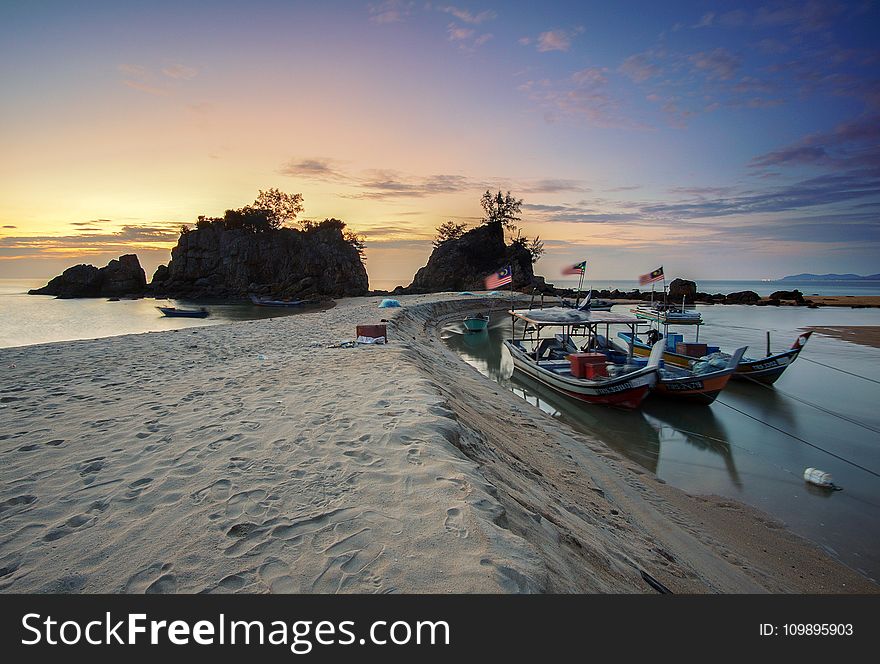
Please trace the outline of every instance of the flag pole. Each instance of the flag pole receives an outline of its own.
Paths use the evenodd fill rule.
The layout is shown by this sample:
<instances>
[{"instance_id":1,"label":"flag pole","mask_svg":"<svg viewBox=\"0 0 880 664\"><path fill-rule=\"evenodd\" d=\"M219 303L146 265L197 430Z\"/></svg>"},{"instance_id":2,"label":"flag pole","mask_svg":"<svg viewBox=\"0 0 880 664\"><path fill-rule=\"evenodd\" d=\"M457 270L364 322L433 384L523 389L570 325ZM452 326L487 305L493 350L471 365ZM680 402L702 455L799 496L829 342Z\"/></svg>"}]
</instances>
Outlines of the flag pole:
<instances>
[{"instance_id":1,"label":"flag pole","mask_svg":"<svg viewBox=\"0 0 880 664\"><path fill-rule=\"evenodd\" d=\"M582 290L582 287L584 278L584 274L585 270L581 269L576 299L575 305L576 309L579 305L579 301Z\"/></svg>"}]
</instances>

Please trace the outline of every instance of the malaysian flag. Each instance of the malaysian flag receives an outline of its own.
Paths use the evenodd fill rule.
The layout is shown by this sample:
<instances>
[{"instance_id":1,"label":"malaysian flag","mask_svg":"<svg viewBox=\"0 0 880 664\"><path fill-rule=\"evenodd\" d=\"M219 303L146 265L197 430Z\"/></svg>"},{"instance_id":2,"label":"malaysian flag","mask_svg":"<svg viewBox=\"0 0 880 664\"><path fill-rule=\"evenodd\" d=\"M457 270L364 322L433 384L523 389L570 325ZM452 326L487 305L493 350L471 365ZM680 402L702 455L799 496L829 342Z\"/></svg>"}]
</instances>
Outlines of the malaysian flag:
<instances>
[{"instance_id":1,"label":"malaysian flag","mask_svg":"<svg viewBox=\"0 0 880 664\"><path fill-rule=\"evenodd\" d=\"M485 285L487 290L491 290L512 282L512 271L510 266L508 266L495 273L490 275L485 278Z\"/></svg>"},{"instance_id":2,"label":"malaysian flag","mask_svg":"<svg viewBox=\"0 0 880 664\"><path fill-rule=\"evenodd\" d=\"M568 267L564 268L562 272L563 275L582 275L585 273L587 260L586 260L578 264Z\"/></svg>"},{"instance_id":3,"label":"malaysian flag","mask_svg":"<svg viewBox=\"0 0 880 664\"><path fill-rule=\"evenodd\" d=\"M663 266L647 274L641 275L639 278L639 282L641 286L658 281L664 279Z\"/></svg>"}]
</instances>

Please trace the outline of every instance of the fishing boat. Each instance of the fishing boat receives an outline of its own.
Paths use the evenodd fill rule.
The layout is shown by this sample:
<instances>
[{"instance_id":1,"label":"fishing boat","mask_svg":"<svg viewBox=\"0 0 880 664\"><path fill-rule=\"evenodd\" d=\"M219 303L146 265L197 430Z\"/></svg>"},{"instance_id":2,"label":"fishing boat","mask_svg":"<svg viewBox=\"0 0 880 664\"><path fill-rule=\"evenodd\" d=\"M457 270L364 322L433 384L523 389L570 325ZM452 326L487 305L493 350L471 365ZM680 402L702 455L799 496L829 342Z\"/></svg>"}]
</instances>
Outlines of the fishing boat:
<instances>
[{"instance_id":1,"label":"fishing boat","mask_svg":"<svg viewBox=\"0 0 880 664\"><path fill-rule=\"evenodd\" d=\"M586 311L610 311L613 305L613 301L601 299L592 300L592 291L590 291L578 307L579 310Z\"/></svg>"},{"instance_id":2,"label":"fishing boat","mask_svg":"<svg viewBox=\"0 0 880 664\"><path fill-rule=\"evenodd\" d=\"M659 369L659 380L651 395L708 405L712 403L729 382L745 352L747 347L741 347L730 356L719 353L693 360L685 367L661 362ZM603 353L613 362L618 365L626 365L628 350L622 348L606 337L597 334L590 349ZM556 335L569 349L578 350L573 340ZM622 337L629 341L630 335L623 333ZM662 345L658 340L655 345Z\"/></svg>"},{"instance_id":3,"label":"fishing boat","mask_svg":"<svg viewBox=\"0 0 880 664\"><path fill-rule=\"evenodd\" d=\"M258 306L277 307L288 307L301 306L309 302L306 300L283 300L271 299L257 296L251 293L250 298L252 303Z\"/></svg>"},{"instance_id":4,"label":"fishing boat","mask_svg":"<svg viewBox=\"0 0 880 664\"><path fill-rule=\"evenodd\" d=\"M662 356L662 347L658 347L645 362L629 351L628 362L621 365L609 361L605 354L593 352L574 352L556 336L541 339L541 331L546 327L561 328L564 338L581 337L586 338L588 347L604 324L607 333L611 325L626 325L634 339L637 326L644 324L635 317L618 315L607 312L590 312L560 307L547 309L511 310L514 335L503 342L513 361L514 368L558 392L587 403L604 404L633 409L638 407L659 380L659 366ZM521 339L515 337L516 321L524 323Z\"/></svg>"},{"instance_id":5,"label":"fishing boat","mask_svg":"<svg viewBox=\"0 0 880 664\"><path fill-rule=\"evenodd\" d=\"M469 315L464 321L464 326L468 332L480 332L484 331L488 328L489 320L489 316L485 314L476 314L474 315Z\"/></svg>"},{"instance_id":6,"label":"fishing boat","mask_svg":"<svg viewBox=\"0 0 880 664\"><path fill-rule=\"evenodd\" d=\"M742 355L731 378L749 380L772 385L797 358L813 332L809 331L799 336L788 350L778 353L771 353L768 332L767 354L762 358L752 358ZM716 356L720 358L732 358L736 356L721 352L720 347L704 344L683 342L683 335L669 332L666 326L666 334L661 334L653 329L658 341L654 345L662 345L664 349L663 359L667 366L690 368L693 362L705 356ZM617 336L633 347L635 354L643 357L649 355L652 351L651 339L642 340L637 336L633 339L624 331Z\"/></svg>"},{"instance_id":7,"label":"fishing boat","mask_svg":"<svg viewBox=\"0 0 880 664\"><path fill-rule=\"evenodd\" d=\"M695 309L687 309L683 301L681 305L661 302L645 304L640 305L630 310L634 315L645 320L663 325L679 323L686 324L700 324L702 321L702 316L700 312Z\"/></svg>"},{"instance_id":8,"label":"fishing boat","mask_svg":"<svg viewBox=\"0 0 880 664\"><path fill-rule=\"evenodd\" d=\"M203 307L198 309L182 309L174 307L166 307L159 306L155 307L166 317L206 318L209 314L209 311Z\"/></svg>"}]
</instances>

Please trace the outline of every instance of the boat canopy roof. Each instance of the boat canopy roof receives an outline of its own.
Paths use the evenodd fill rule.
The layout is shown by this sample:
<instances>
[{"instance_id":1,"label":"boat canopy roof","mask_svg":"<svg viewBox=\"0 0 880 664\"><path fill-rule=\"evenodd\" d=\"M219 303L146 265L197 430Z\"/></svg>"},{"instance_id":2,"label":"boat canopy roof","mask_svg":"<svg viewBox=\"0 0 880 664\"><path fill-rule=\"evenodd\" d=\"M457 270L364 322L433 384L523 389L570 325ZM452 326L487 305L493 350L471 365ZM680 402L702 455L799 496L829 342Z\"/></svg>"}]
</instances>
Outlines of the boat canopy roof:
<instances>
[{"instance_id":1,"label":"boat canopy roof","mask_svg":"<svg viewBox=\"0 0 880 664\"><path fill-rule=\"evenodd\" d=\"M634 316L629 316L611 312L582 310L559 307L552 308L513 310L508 312L513 316L532 324L541 326L552 325L587 325L610 324L639 325L646 325L648 322Z\"/></svg>"}]
</instances>

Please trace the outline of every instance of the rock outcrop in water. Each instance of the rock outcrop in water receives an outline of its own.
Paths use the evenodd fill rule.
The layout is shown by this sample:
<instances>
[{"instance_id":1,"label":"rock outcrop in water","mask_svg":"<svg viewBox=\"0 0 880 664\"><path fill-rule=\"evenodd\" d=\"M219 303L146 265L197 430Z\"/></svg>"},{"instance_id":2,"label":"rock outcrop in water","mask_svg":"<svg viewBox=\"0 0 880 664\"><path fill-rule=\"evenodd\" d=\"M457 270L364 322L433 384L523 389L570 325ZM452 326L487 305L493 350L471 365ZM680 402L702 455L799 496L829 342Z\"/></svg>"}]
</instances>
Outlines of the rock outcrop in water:
<instances>
[{"instance_id":1,"label":"rock outcrop in water","mask_svg":"<svg viewBox=\"0 0 880 664\"><path fill-rule=\"evenodd\" d=\"M697 294L697 287L696 282L679 278L670 281L668 292L668 300L675 303L681 303L683 299L688 303L693 303Z\"/></svg>"},{"instance_id":2,"label":"rock outcrop in water","mask_svg":"<svg viewBox=\"0 0 880 664\"><path fill-rule=\"evenodd\" d=\"M526 247L516 243L505 245L504 230L500 222L491 222L476 227L456 239L446 241L434 249L426 265L418 270L411 284L406 289L397 289L396 292L420 293L485 289L484 278L510 264L513 270L513 289L518 290L536 288L545 289L543 277L535 277L532 265L532 256Z\"/></svg>"},{"instance_id":3,"label":"rock outcrop in water","mask_svg":"<svg viewBox=\"0 0 880 664\"><path fill-rule=\"evenodd\" d=\"M110 261L107 266L100 268L86 264L77 265L67 269L59 276L54 278L45 286L39 289L30 290L28 294L45 295L52 295L63 298L138 296L143 294L146 288L146 277L136 255L130 254Z\"/></svg>"},{"instance_id":4,"label":"rock outcrop in water","mask_svg":"<svg viewBox=\"0 0 880 664\"><path fill-rule=\"evenodd\" d=\"M366 295L368 288L368 276L357 248L343 232L344 224L337 220L326 220L303 230L284 228L259 232L238 228L228 229L220 221L201 225L196 229L181 234L168 265L157 268L149 292L157 297L208 298L244 298L251 294L285 298L318 298Z\"/></svg>"}]
</instances>

